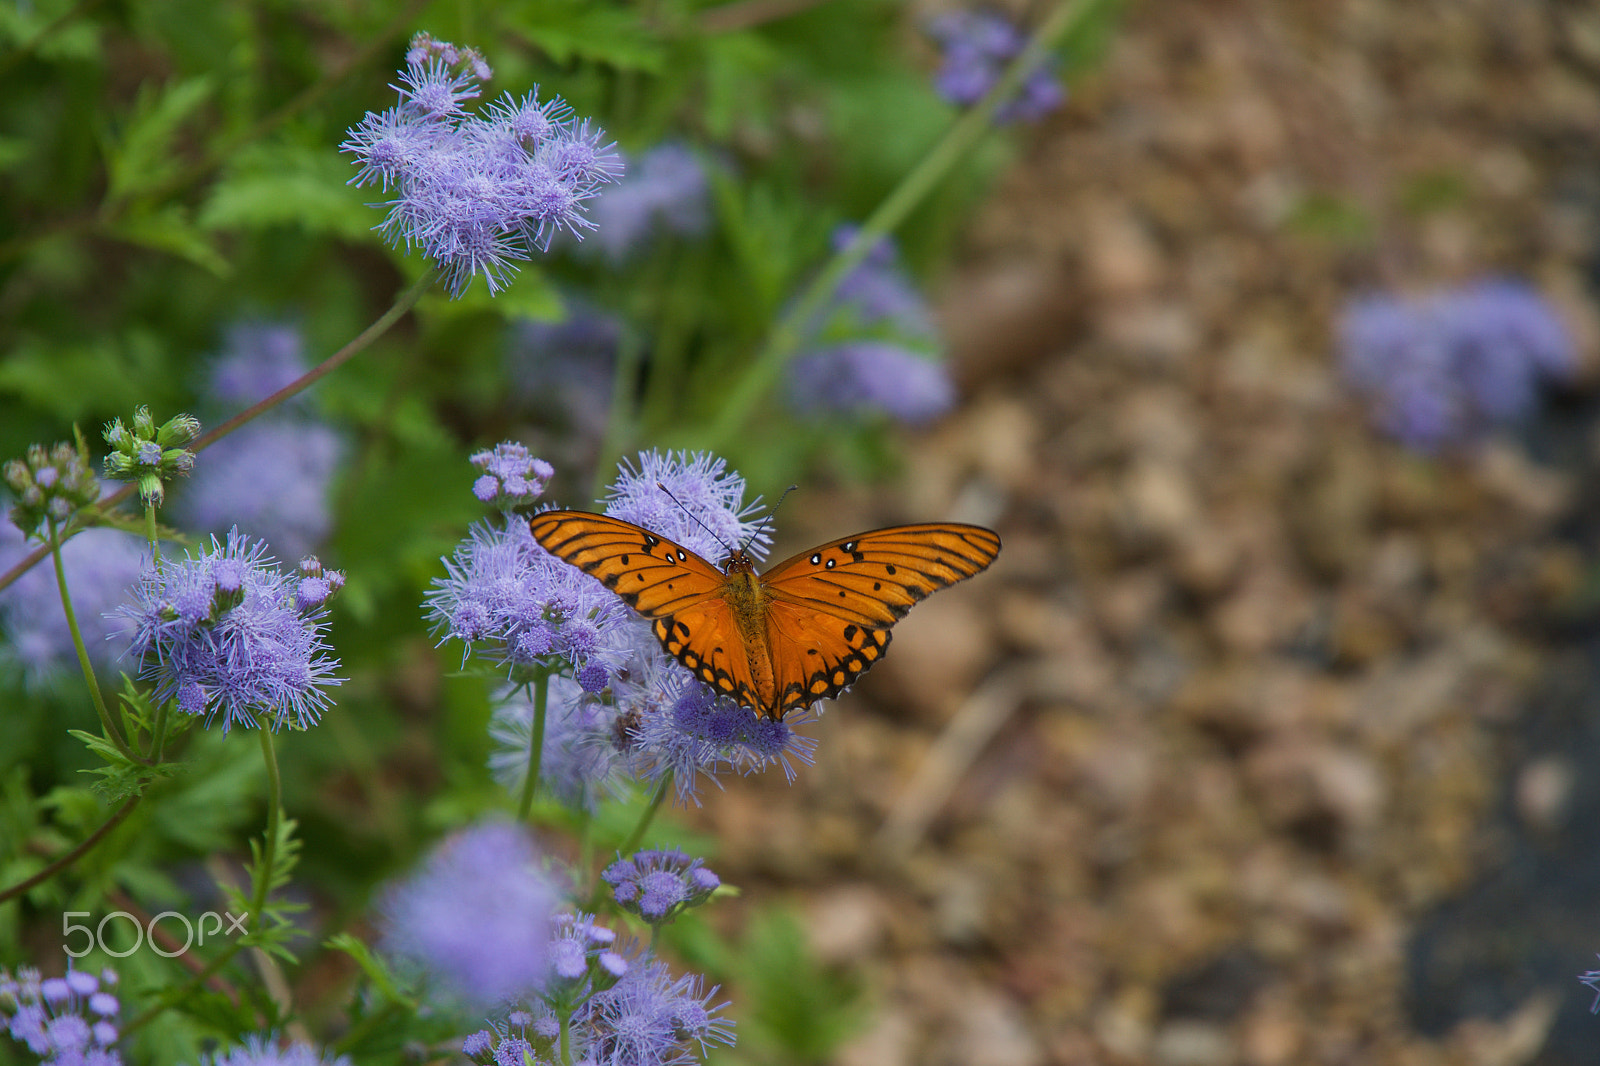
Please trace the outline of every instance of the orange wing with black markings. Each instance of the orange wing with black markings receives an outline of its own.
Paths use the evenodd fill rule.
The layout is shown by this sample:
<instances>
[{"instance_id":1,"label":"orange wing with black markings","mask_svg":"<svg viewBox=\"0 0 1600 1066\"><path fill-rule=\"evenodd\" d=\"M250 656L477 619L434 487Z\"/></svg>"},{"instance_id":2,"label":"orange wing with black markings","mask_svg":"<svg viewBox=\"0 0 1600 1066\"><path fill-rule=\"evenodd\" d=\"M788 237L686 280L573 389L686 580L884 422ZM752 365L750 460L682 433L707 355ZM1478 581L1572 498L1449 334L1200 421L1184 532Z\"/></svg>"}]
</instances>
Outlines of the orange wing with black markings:
<instances>
[{"instance_id":1,"label":"orange wing with black markings","mask_svg":"<svg viewBox=\"0 0 1600 1066\"><path fill-rule=\"evenodd\" d=\"M552 510L529 520L533 536L547 551L596 577L654 623L653 630L664 649L709 685L769 718L780 719L789 711L838 694L881 658L890 641L890 627L923 597L984 570L999 553L999 536L981 527L956 524L924 524L876 530L841 539L798 554L760 576L744 551L733 552L720 571L698 555L630 522L586 512Z\"/></svg>"}]
</instances>

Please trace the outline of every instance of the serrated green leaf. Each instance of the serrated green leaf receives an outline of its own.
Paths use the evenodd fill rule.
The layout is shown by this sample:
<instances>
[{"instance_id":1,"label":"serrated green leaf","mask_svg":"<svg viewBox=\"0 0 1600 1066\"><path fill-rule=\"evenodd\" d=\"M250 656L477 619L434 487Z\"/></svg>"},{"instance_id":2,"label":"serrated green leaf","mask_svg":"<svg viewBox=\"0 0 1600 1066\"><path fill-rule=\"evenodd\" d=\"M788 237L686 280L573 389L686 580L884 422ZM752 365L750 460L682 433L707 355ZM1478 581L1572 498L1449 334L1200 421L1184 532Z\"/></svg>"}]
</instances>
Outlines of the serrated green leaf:
<instances>
[{"instance_id":1,"label":"serrated green leaf","mask_svg":"<svg viewBox=\"0 0 1600 1066\"><path fill-rule=\"evenodd\" d=\"M182 123L211 96L215 85L208 75L173 81L162 87L143 85L136 98L133 111L119 138L114 141L107 134L104 145L109 178L106 200L113 203L123 201L143 191L156 188L177 173L180 163L172 145Z\"/></svg>"},{"instance_id":2,"label":"serrated green leaf","mask_svg":"<svg viewBox=\"0 0 1600 1066\"><path fill-rule=\"evenodd\" d=\"M633 10L579 0L544 1L540 3L525 5L514 23L528 40L545 52L556 62L563 64L579 59L606 64L619 69L661 73L667 56L661 42L645 26Z\"/></svg>"},{"instance_id":3,"label":"serrated green leaf","mask_svg":"<svg viewBox=\"0 0 1600 1066\"><path fill-rule=\"evenodd\" d=\"M346 184L353 172L348 162L331 151L281 143L255 146L238 155L200 210L196 225L207 230L238 229L264 229L275 226L294 226L311 233L328 233L351 240L376 239L371 230L383 217L367 203L377 195Z\"/></svg>"},{"instance_id":4,"label":"serrated green leaf","mask_svg":"<svg viewBox=\"0 0 1600 1066\"><path fill-rule=\"evenodd\" d=\"M330 949L340 951L350 956L363 971L387 1001L415 1009L416 1004L413 1000L401 993L392 975L385 964L373 953L367 944L349 933L339 933L324 941L324 946Z\"/></svg>"},{"instance_id":5,"label":"serrated green leaf","mask_svg":"<svg viewBox=\"0 0 1600 1066\"><path fill-rule=\"evenodd\" d=\"M208 233L203 231L192 222L185 208L174 205L152 211L131 211L106 228L107 235L133 244L174 255L221 277L230 275L233 267L215 248Z\"/></svg>"}]
</instances>

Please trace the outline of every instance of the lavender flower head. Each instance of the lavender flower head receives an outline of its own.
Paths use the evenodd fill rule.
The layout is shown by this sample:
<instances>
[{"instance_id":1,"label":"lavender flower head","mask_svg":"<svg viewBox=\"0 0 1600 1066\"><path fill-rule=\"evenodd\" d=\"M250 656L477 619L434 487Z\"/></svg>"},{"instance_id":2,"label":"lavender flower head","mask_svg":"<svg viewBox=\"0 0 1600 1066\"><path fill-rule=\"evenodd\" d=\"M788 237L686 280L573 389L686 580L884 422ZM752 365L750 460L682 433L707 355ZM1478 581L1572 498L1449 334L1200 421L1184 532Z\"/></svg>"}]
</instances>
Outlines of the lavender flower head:
<instances>
[{"instance_id":1,"label":"lavender flower head","mask_svg":"<svg viewBox=\"0 0 1600 1066\"><path fill-rule=\"evenodd\" d=\"M643 850L611 864L602 873L602 879L612 887L614 899L624 909L653 925L665 924L685 910L706 902L721 883L717 875L705 867L702 860L675 849Z\"/></svg>"},{"instance_id":2,"label":"lavender flower head","mask_svg":"<svg viewBox=\"0 0 1600 1066\"><path fill-rule=\"evenodd\" d=\"M807 328L806 349L788 365L789 399L799 413L839 412L856 418L877 411L911 424L926 422L947 412L955 404L955 388L939 355L940 342L928 305L897 264L894 246L886 238L875 245L862 262L841 281L830 304ZM840 226L833 237L837 250L855 238L856 227Z\"/></svg>"},{"instance_id":3,"label":"lavender flower head","mask_svg":"<svg viewBox=\"0 0 1600 1066\"><path fill-rule=\"evenodd\" d=\"M471 456L471 464L483 472L473 483L473 494L485 504L507 513L525 511L542 495L555 470L547 461L532 456L523 444L507 441L490 450L481 451Z\"/></svg>"},{"instance_id":4,"label":"lavender flower head","mask_svg":"<svg viewBox=\"0 0 1600 1066\"><path fill-rule=\"evenodd\" d=\"M31 1053L39 1057L42 1066L121 1066L122 1059L116 1048L120 1002L111 990L119 981L115 972L107 969L98 977L85 971L70 970L63 978L43 978L37 969L22 967L14 972L0 968L0 1023L15 1041L25 1044Z\"/></svg>"},{"instance_id":5,"label":"lavender flower head","mask_svg":"<svg viewBox=\"0 0 1600 1066\"><path fill-rule=\"evenodd\" d=\"M346 1056L320 1051L308 1044L295 1042L280 1048L274 1036L263 1034L251 1034L240 1044L226 1050L202 1056L199 1066L351 1066L351 1060Z\"/></svg>"},{"instance_id":6,"label":"lavender flower head","mask_svg":"<svg viewBox=\"0 0 1600 1066\"><path fill-rule=\"evenodd\" d=\"M401 102L385 112L368 114L341 147L361 166L352 183L396 190L389 215L379 228L390 245L419 249L438 264L451 295L458 297L479 273L493 294L508 284L516 263L546 249L556 233L565 230L577 236L594 224L584 215L585 203L621 175L622 166L613 146L585 120L579 121L559 98L540 103L533 92L518 100L505 96L476 114L468 114L462 105L481 96L480 83L491 73L479 55L422 37L413 43L397 87Z\"/></svg>"},{"instance_id":7,"label":"lavender flower head","mask_svg":"<svg viewBox=\"0 0 1600 1066\"><path fill-rule=\"evenodd\" d=\"M140 678L154 682L157 701L175 697L180 711L210 719L220 712L224 734L233 725L255 726L259 715L274 727L309 728L332 702L327 690L341 682L333 674L339 662L327 653L325 613L318 606L303 611L298 603L299 579L282 573L265 552L264 546L233 529L222 544L213 536L209 548L180 560L168 559L163 567L147 566L135 590L135 601L118 612L132 623L131 653L140 665Z\"/></svg>"},{"instance_id":8,"label":"lavender flower head","mask_svg":"<svg viewBox=\"0 0 1600 1066\"><path fill-rule=\"evenodd\" d=\"M291 384L307 372L303 339L299 330L288 324L260 322L236 324L228 330L223 351L212 365L208 392L213 399L234 407L244 407L255 403Z\"/></svg>"},{"instance_id":9,"label":"lavender flower head","mask_svg":"<svg viewBox=\"0 0 1600 1066\"><path fill-rule=\"evenodd\" d=\"M118 652L110 638L123 631L123 624L107 614L121 604L128 591L138 580L146 562L147 543L136 535L102 527L87 529L64 542L61 549L62 562L84 646L97 666L113 663ZM41 684L61 670L77 670L76 655L51 564L47 560L22 574L11 586L0 592L0 632L6 636L4 657L22 668L27 681ZM26 537L8 521L0 520L0 572L11 567L27 553Z\"/></svg>"},{"instance_id":10,"label":"lavender flower head","mask_svg":"<svg viewBox=\"0 0 1600 1066\"><path fill-rule=\"evenodd\" d=\"M934 81L936 91L947 101L959 107L969 107L979 102L1000 79L1006 66L1022 52L1028 42L1025 35L1005 17L993 11L957 11L940 16L929 22L928 33L943 49L942 63ZM1016 97L1002 104L994 116L998 123L1039 120L1061 105L1067 94L1047 61L1026 75Z\"/></svg>"},{"instance_id":11,"label":"lavender flower head","mask_svg":"<svg viewBox=\"0 0 1600 1066\"><path fill-rule=\"evenodd\" d=\"M413 877L390 892L383 906L387 950L420 966L440 980L449 992L468 1002L487 1006L533 990L544 984L551 962L552 913L557 897L556 889L541 868L539 856L524 831L508 822L487 821L464 831L440 844Z\"/></svg>"},{"instance_id":12,"label":"lavender flower head","mask_svg":"<svg viewBox=\"0 0 1600 1066\"><path fill-rule=\"evenodd\" d=\"M664 232L684 236L700 236L709 226L709 182L705 168L693 151L683 145L669 142L657 146L644 153L626 178L597 202L593 210L597 243L613 263L621 263L645 245L653 235Z\"/></svg>"},{"instance_id":13,"label":"lavender flower head","mask_svg":"<svg viewBox=\"0 0 1600 1066\"><path fill-rule=\"evenodd\" d=\"M745 479L728 469L724 460L702 452L661 453L653 451L640 453L636 466L625 461L608 491L605 514L638 524L691 550L714 563L720 563L731 549L743 547L758 559L765 555L770 538L753 516L760 507L759 501L744 504Z\"/></svg>"},{"instance_id":14,"label":"lavender flower head","mask_svg":"<svg viewBox=\"0 0 1600 1066\"><path fill-rule=\"evenodd\" d=\"M548 554L534 542L525 522L514 520L508 525L476 523L446 563L447 576L436 580L425 601L426 616L441 642L452 638L464 642L463 663L474 650L510 670L564 665L577 673L593 663L605 667L617 628L635 620L628 608L596 579Z\"/></svg>"},{"instance_id":15,"label":"lavender flower head","mask_svg":"<svg viewBox=\"0 0 1600 1066\"><path fill-rule=\"evenodd\" d=\"M147 506L158 507L165 501L165 482L190 473L194 467L194 454L186 447L199 437L201 428L199 421L188 414L180 414L157 426L148 407L141 406L136 409L130 425L125 425L119 417L107 425L102 436L113 449L104 459L104 471L107 479L136 482L141 499Z\"/></svg>"},{"instance_id":16,"label":"lavender flower head","mask_svg":"<svg viewBox=\"0 0 1600 1066\"><path fill-rule=\"evenodd\" d=\"M1411 300L1376 294L1355 299L1347 306L1339 326L1340 357L1347 379L1370 399L1378 428L1410 447L1427 452L1468 443L1490 428L1520 419L1534 408L1540 382L1568 378L1576 368L1575 344L1555 310L1534 290L1517 281L1489 280Z\"/></svg>"},{"instance_id":17,"label":"lavender flower head","mask_svg":"<svg viewBox=\"0 0 1600 1066\"><path fill-rule=\"evenodd\" d=\"M810 709L789 713L781 722L764 718L695 680L687 671L673 674L667 692L676 687L676 696L647 704L632 727L635 772L648 781L659 782L670 778L679 802L697 801L700 777L715 779L717 774L728 769L744 774L761 771L775 764L782 767L787 780L794 781L795 763L812 764L817 741L796 732L793 727L812 720Z\"/></svg>"},{"instance_id":18,"label":"lavender flower head","mask_svg":"<svg viewBox=\"0 0 1600 1066\"><path fill-rule=\"evenodd\" d=\"M564 932L558 932L557 943L567 943L565 971L572 975L542 998L510 1011L505 1018L465 1038L462 1051L479 1066L521 1066L529 1059L535 1063L558 1062L559 1022L548 1001L554 998L571 1011L568 1035L572 1062L626 1066L685 1066L700 1061L709 1047L734 1044L734 1023L720 1015L727 1003L711 1003L718 989L703 990L701 978L692 974L674 978L666 965L645 952L629 958L612 948L613 937L582 914L563 920Z\"/></svg>"}]
</instances>

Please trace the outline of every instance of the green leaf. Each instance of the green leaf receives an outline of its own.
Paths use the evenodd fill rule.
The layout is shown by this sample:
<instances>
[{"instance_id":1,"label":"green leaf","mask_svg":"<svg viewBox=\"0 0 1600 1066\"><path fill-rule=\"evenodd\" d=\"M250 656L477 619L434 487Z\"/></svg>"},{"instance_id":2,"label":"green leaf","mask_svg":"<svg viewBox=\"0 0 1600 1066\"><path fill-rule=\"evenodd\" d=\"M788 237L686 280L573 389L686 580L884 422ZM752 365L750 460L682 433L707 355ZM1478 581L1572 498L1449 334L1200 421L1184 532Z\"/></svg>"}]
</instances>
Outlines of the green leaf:
<instances>
[{"instance_id":1,"label":"green leaf","mask_svg":"<svg viewBox=\"0 0 1600 1066\"><path fill-rule=\"evenodd\" d=\"M232 266L214 247L210 235L195 225L184 207L172 205L156 210L132 210L105 229L107 235L144 247L176 256L204 269L219 277L231 275Z\"/></svg>"},{"instance_id":2,"label":"green leaf","mask_svg":"<svg viewBox=\"0 0 1600 1066\"><path fill-rule=\"evenodd\" d=\"M545 52L558 64L566 64L575 59L589 60L626 70L661 73L667 56L661 43L643 24L634 10L581 0L541 0L523 5L512 21L529 41Z\"/></svg>"},{"instance_id":3,"label":"green leaf","mask_svg":"<svg viewBox=\"0 0 1600 1066\"><path fill-rule=\"evenodd\" d=\"M401 992L393 976L381 959L374 955L367 944L349 933L339 933L327 939L323 944L328 948L343 952L351 957L388 1001L415 1010L416 1002Z\"/></svg>"},{"instance_id":4,"label":"green leaf","mask_svg":"<svg viewBox=\"0 0 1600 1066\"><path fill-rule=\"evenodd\" d=\"M0 394L11 393L66 422L77 421L92 412L131 407L146 393L143 383L160 370L159 354L140 335L121 339L109 338L73 345L24 341L0 359Z\"/></svg>"},{"instance_id":5,"label":"green leaf","mask_svg":"<svg viewBox=\"0 0 1600 1066\"><path fill-rule=\"evenodd\" d=\"M294 226L308 233L327 233L351 240L376 239L371 230L382 218L367 202L382 195L347 185L353 171L349 163L330 150L281 143L253 146L239 152L200 210L196 224L204 230L248 229L261 230L276 226Z\"/></svg>"},{"instance_id":6,"label":"green leaf","mask_svg":"<svg viewBox=\"0 0 1600 1066\"><path fill-rule=\"evenodd\" d=\"M212 94L215 87L210 76L201 76L173 81L162 87L142 86L136 98L133 111L120 137L114 140L109 132L102 136L109 177L106 202L115 203L160 186L177 173L180 165L174 141L180 127Z\"/></svg>"}]
</instances>

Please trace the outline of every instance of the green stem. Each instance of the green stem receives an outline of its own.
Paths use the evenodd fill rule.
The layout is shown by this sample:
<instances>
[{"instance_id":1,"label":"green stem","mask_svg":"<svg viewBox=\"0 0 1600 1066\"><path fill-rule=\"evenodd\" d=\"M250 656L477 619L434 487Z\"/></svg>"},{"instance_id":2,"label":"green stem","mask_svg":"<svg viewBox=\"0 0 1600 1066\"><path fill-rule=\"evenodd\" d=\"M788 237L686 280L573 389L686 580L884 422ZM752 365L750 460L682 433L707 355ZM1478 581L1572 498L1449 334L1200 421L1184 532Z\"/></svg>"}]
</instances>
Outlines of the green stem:
<instances>
[{"instance_id":1,"label":"green stem","mask_svg":"<svg viewBox=\"0 0 1600 1066\"><path fill-rule=\"evenodd\" d=\"M544 738L548 691L549 674L541 669L533 682L533 713L527 769L519 803L517 816L519 821L528 821L539 775Z\"/></svg>"},{"instance_id":2,"label":"green stem","mask_svg":"<svg viewBox=\"0 0 1600 1066\"><path fill-rule=\"evenodd\" d=\"M112 721L83 640L72 603L61 554L61 542L57 525L53 517L47 518L49 535L48 546L53 560L60 598L72 641L91 697L107 737L126 758L133 761L141 761L124 740Z\"/></svg>"},{"instance_id":3,"label":"green stem","mask_svg":"<svg viewBox=\"0 0 1600 1066\"><path fill-rule=\"evenodd\" d=\"M642 341L633 329L624 326L615 360L610 407L594 470L591 496L599 500L621 453L634 440L636 429L636 415L634 399L643 349Z\"/></svg>"},{"instance_id":4,"label":"green stem","mask_svg":"<svg viewBox=\"0 0 1600 1066\"><path fill-rule=\"evenodd\" d=\"M666 795L673 783L673 772L669 770L661 779L653 796L630 835L619 849L620 854L625 857L637 849L654 818L662 805Z\"/></svg>"},{"instance_id":5,"label":"green stem","mask_svg":"<svg viewBox=\"0 0 1600 1066\"><path fill-rule=\"evenodd\" d=\"M147 504L145 510L145 534L152 551L153 562L158 574L162 572L163 564L158 533L155 506Z\"/></svg>"},{"instance_id":6,"label":"green stem","mask_svg":"<svg viewBox=\"0 0 1600 1066\"><path fill-rule=\"evenodd\" d=\"M570 1035L570 1009L559 1012L559 1047L560 1059L562 1066L572 1066Z\"/></svg>"},{"instance_id":7,"label":"green stem","mask_svg":"<svg viewBox=\"0 0 1600 1066\"><path fill-rule=\"evenodd\" d=\"M0 904L18 896L76 862L128 816L141 799L142 793L132 796L98 828L70 851L25 880L0 891Z\"/></svg>"},{"instance_id":8,"label":"green stem","mask_svg":"<svg viewBox=\"0 0 1600 1066\"><path fill-rule=\"evenodd\" d=\"M1103 0L1068 0L1057 5L999 80L978 104L961 116L915 168L910 171L862 225L851 241L830 259L792 307L774 326L767 342L744 375L727 390L725 400L710 429L708 445L715 451L734 443L760 400L768 393L804 339L805 333L840 284L865 258L878 241L902 224L948 173L993 128L995 112L1014 95L1024 78L1036 68L1047 52Z\"/></svg>"},{"instance_id":9,"label":"green stem","mask_svg":"<svg viewBox=\"0 0 1600 1066\"><path fill-rule=\"evenodd\" d=\"M281 779L270 726L263 716L257 723L268 777L268 803L266 836L256 871L252 895L252 909L256 919L253 930L259 935L265 931L265 909L271 885L277 843L281 825Z\"/></svg>"},{"instance_id":10,"label":"green stem","mask_svg":"<svg viewBox=\"0 0 1600 1066\"><path fill-rule=\"evenodd\" d=\"M162 1001L152 1005L121 1028L121 1033L123 1037L147 1024L172 1006L185 1001L226 965L244 946L243 938L232 941L208 964L177 990L164 997Z\"/></svg>"}]
</instances>

